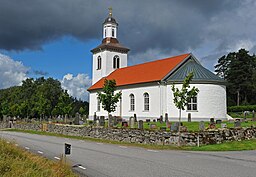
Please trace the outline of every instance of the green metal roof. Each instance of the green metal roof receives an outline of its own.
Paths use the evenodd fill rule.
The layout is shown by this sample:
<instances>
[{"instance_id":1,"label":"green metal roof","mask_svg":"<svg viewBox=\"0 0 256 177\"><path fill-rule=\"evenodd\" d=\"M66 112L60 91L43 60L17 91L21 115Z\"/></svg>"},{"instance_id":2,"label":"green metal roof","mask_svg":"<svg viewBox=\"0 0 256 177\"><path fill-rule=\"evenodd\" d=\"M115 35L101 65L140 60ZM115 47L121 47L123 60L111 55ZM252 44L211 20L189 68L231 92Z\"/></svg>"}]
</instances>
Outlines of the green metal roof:
<instances>
[{"instance_id":1,"label":"green metal roof","mask_svg":"<svg viewBox=\"0 0 256 177\"><path fill-rule=\"evenodd\" d=\"M167 78L167 81L176 82L182 82L187 75L192 72L193 72L194 76L192 80L192 82L194 82L201 83L199 82L206 83L204 82L211 83L217 83L215 82L224 83L227 82L221 78L217 76L213 73L194 60L193 58L190 58L181 66L173 73Z\"/></svg>"}]
</instances>

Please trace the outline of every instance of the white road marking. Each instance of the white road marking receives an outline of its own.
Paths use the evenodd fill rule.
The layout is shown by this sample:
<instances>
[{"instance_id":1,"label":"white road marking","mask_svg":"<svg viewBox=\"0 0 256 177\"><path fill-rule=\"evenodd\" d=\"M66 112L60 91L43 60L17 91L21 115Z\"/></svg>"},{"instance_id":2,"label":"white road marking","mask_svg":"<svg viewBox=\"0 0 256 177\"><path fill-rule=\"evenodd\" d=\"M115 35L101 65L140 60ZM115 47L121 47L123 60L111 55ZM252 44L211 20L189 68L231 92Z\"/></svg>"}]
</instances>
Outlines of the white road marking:
<instances>
[{"instance_id":1,"label":"white road marking","mask_svg":"<svg viewBox=\"0 0 256 177\"><path fill-rule=\"evenodd\" d=\"M118 146L121 148L128 148L125 146Z\"/></svg>"},{"instance_id":2,"label":"white road marking","mask_svg":"<svg viewBox=\"0 0 256 177\"><path fill-rule=\"evenodd\" d=\"M43 154L43 152L41 151L36 151L40 154Z\"/></svg>"},{"instance_id":3,"label":"white road marking","mask_svg":"<svg viewBox=\"0 0 256 177\"><path fill-rule=\"evenodd\" d=\"M86 168L82 166L77 166L80 168L84 170L86 169Z\"/></svg>"},{"instance_id":4,"label":"white road marking","mask_svg":"<svg viewBox=\"0 0 256 177\"><path fill-rule=\"evenodd\" d=\"M95 144L101 145L104 143L97 143Z\"/></svg>"},{"instance_id":5,"label":"white road marking","mask_svg":"<svg viewBox=\"0 0 256 177\"><path fill-rule=\"evenodd\" d=\"M146 151L153 152L160 152L158 151L149 149Z\"/></svg>"},{"instance_id":6,"label":"white road marking","mask_svg":"<svg viewBox=\"0 0 256 177\"><path fill-rule=\"evenodd\" d=\"M60 160L60 158L58 157L54 157L55 159Z\"/></svg>"},{"instance_id":7,"label":"white road marking","mask_svg":"<svg viewBox=\"0 0 256 177\"><path fill-rule=\"evenodd\" d=\"M30 148L29 147L25 147L25 149L29 150Z\"/></svg>"}]
</instances>

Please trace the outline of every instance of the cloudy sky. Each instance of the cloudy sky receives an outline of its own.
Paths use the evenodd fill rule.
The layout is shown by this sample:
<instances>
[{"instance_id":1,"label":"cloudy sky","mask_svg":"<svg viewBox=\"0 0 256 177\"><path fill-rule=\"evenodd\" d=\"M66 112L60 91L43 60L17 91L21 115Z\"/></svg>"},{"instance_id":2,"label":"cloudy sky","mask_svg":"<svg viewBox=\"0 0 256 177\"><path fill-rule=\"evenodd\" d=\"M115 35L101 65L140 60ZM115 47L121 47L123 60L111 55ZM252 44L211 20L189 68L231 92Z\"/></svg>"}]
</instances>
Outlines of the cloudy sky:
<instances>
[{"instance_id":1,"label":"cloudy sky","mask_svg":"<svg viewBox=\"0 0 256 177\"><path fill-rule=\"evenodd\" d=\"M240 48L245 48L252 53L256 52L256 16L256 0L216 0L212 1L200 0L117 0L21 0L0 0L0 89L20 84L22 79L29 77L53 77L60 80L64 88L69 90L69 93L79 98L86 99L88 95L85 90L90 84L92 60L90 50L100 44L102 33L102 23L107 16L109 6L113 7L113 15L119 23L118 39L124 45L130 48L128 64L131 65L163 58L188 52L192 52L208 69L213 70L217 60L222 55Z\"/></svg>"}]
</instances>

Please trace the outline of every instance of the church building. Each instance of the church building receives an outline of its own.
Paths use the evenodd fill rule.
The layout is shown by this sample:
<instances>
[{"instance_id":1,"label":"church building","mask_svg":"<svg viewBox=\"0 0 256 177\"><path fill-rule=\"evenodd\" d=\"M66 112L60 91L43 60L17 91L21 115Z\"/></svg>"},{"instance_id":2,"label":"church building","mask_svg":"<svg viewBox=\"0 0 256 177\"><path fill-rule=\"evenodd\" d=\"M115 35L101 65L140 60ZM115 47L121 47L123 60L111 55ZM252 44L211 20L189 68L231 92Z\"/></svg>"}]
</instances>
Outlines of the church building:
<instances>
[{"instance_id":1,"label":"church building","mask_svg":"<svg viewBox=\"0 0 256 177\"><path fill-rule=\"evenodd\" d=\"M112 15L112 11L110 11L108 16L103 23L103 39L101 44L97 47L91 50L93 54L92 79L92 85L88 90L90 93L90 101L89 116L91 120L94 114L107 117L108 113L104 110L97 96L97 91L101 91L105 79L115 79L117 87L117 91L121 91L122 95L121 99L117 104L116 111L110 114L127 119L135 114L139 120L151 119L156 119L163 115L163 118L167 112L170 121L177 121L179 116L179 111L175 106L173 100L173 93L171 88L174 83L176 87L180 88L184 79L190 72L194 72L194 76L190 86L198 88L199 92L197 96L188 101L186 108L182 113L182 121L186 121L189 115L192 121L209 121L210 118L225 120L227 119L226 104L226 90L225 81L210 71L203 67L194 55L190 53L180 55L132 66L127 66L127 61L129 49L118 42L117 38L118 28L118 24Z\"/></svg>"}]
</instances>

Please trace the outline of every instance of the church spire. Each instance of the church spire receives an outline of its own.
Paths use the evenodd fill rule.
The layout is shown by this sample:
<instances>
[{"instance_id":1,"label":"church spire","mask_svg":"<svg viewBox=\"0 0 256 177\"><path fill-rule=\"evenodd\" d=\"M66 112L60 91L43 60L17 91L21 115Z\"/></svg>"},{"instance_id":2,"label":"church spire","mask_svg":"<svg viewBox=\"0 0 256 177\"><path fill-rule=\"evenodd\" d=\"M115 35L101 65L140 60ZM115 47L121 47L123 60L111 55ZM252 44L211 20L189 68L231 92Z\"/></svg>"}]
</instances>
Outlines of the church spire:
<instances>
[{"instance_id":1,"label":"church spire","mask_svg":"<svg viewBox=\"0 0 256 177\"><path fill-rule=\"evenodd\" d=\"M115 19L114 17L113 19L112 10L113 10L112 7L110 7L108 8L109 12L108 16L105 20L103 24L103 39L108 38L117 38L117 30L118 24Z\"/></svg>"},{"instance_id":2,"label":"church spire","mask_svg":"<svg viewBox=\"0 0 256 177\"><path fill-rule=\"evenodd\" d=\"M110 7L108 8L109 12L109 17L112 17L112 7Z\"/></svg>"}]
</instances>

